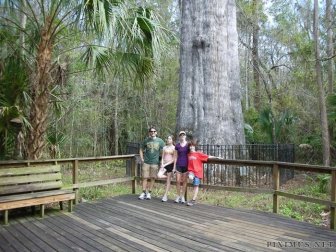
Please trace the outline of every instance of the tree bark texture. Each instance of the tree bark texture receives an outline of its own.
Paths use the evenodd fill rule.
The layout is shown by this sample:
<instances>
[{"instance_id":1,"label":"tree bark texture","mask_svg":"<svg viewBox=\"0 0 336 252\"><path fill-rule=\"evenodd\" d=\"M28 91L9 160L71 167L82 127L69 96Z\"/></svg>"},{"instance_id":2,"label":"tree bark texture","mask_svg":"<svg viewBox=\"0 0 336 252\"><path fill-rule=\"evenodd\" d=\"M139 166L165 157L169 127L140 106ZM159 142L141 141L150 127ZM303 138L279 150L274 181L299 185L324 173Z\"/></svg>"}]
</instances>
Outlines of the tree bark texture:
<instances>
[{"instance_id":1,"label":"tree bark texture","mask_svg":"<svg viewBox=\"0 0 336 252\"><path fill-rule=\"evenodd\" d=\"M31 127L28 133L28 139L27 158L32 160L39 159L42 153L45 143L44 139L47 126L48 111L49 107L50 90L49 90L52 85L52 79L50 74L52 54L52 39L50 18L47 18L45 25L41 29L41 38L38 46L38 50L36 62L36 72L32 79L31 96L32 102L30 110L30 121Z\"/></svg>"},{"instance_id":2,"label":"tree bark texture","mask_svg":"<svg viewBox=\"0 0 336 252\"><path fill-rule=\"evenodd\" d=\"M330 0L326 0L326 16L327 36L327 56L329 57L333 57L334 52L333 43L333 32L334 24L333 26L334 19L332 18L333 16L332 1ZM334 59L332 58L328 61L327 65L328 71L328 95L332 95L334 91ZM334 128L333 124L329 124L329 139L333 139L334 137Z\"/></svg>"},{"instance_id":3,"label":"tree bark texture","mask_svg":"<svg viewBox=\"0 0 336 252\"><path fill-rule=\"evenodd\" d=\"M261 90L260 77L259 56L259 23L259 0L253 0L252 7L253 5L253 14L254 20L253 18L252 47L252 57L253 71L253 75L255 86L254 105L258 112L259 110L260 112L261 104Z\"/></svg>"},{"instance_id":4,"label":"tree bark texture","mask_svg":"<svg viewBox=\"0 0 336 252\"><path fill-rule=\"evenodd\" d=\"M328 122L326 108L325 94L324 87L322 81L322 71L320 55L319 43L319 7L318 0L314 0L314 32L315 54L315 60L316 82L318 87L319 93L319 105L321 121L322 140L323 152L323 163L326 167L330 165L330 143L328 126Z\"/></svg>"},{"instance_id":5,"label":"tree bark texture","mask_svg":"<svg viewBox=\"0 0 336 252\"><path fill-rule=\"evenodd\" d=\"M330 0L326 0L326 15L327 35L327 55L328 57L332 57L334 53L333 42L333 32L334 24L333 26L334 19L332 18L332 14L333 10L332 9L332 1ZM333 94L334 76L334 59L330 59L328 63L328 90L330 95Z\"/></svg>"},{"instance_id":6,"label":"tree bark texture","mask_svg":"<svg viewBox=\"0 0 336 252\"><path fill-rule=\"evenodd\" d=\"M239 75L238 48L238 38L236 24L236 8L234 0L182 0L182 12L180 62L180 76L179 99L177 114L177 131L182 130L188 131L203 144L240 144L244 143L243 119L241 104L241 91Z\"/></svg>"}]
</instances>

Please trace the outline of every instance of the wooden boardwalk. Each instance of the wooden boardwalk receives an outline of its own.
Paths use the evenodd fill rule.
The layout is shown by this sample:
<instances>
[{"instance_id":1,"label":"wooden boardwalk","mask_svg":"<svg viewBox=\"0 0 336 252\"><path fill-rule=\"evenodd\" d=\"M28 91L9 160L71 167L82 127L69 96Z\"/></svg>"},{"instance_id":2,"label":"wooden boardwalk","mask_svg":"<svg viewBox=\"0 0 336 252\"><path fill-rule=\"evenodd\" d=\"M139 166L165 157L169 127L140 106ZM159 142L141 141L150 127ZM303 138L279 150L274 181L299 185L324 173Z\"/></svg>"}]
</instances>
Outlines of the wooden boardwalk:
<instances>
[{"instance_id":1,"label":"wooden boardwalk","mask_svg":"<svg viewBox=\"0 0 336 252\"><path fill-rule=\"evenodd\" d=\"M10 226L0 226L0 251L140 251L271 251L336 251L336 232L325 229L306 223L299 222L288 218L273 214L247 210L242 210L198 204L191 207L171 202L163 203L158 199L139 201L136 195L125 195L92 203L82 203L74 207L74 212L70 213L57 211L46 212L46 217L42 219L26 215L26 218L10 218Z\"/></svg>"}]
</instances>

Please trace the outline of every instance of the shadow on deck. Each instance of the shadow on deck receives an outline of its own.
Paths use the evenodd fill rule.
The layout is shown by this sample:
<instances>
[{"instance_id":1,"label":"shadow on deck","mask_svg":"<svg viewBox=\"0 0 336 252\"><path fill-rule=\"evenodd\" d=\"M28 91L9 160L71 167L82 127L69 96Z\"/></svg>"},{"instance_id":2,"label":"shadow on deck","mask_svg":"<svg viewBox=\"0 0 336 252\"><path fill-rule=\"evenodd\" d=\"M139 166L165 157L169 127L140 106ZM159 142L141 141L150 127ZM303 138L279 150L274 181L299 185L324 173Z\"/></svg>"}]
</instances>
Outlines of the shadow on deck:
<instances>
[{"instance_id":1,"label":"shadow on deck","mask_svg":"<svg viewBox=\"0 0 336 252\"><path fill-rule=\"evenodd\" d=\"M171 202L163 203L158 199L139 201L136 195L124 195L92 203L82 203L75 206L73 213L62 212L50 213L43 219L32 217L10 219L10 226L0 226L0 251L140 251L267 251L271 250L278 251L282 250L289 251L301 250L308 251L336 251L336 232L274 214L247 210L242 210L198 204L191 207Z\"/></svg>"}]
</instances>

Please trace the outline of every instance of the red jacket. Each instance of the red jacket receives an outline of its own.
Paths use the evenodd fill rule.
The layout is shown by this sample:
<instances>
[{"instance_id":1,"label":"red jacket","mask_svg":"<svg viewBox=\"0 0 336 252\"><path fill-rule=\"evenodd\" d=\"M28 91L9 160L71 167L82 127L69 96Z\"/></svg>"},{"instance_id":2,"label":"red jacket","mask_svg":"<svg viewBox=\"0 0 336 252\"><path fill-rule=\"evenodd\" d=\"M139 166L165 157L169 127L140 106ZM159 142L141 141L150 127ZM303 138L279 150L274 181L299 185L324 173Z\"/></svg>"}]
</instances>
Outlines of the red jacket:
<instances>
[{"instance_id":1,"label":"red jacket","mask_svg":"<svg viewBox=\"0 0 336 252\"><path fill-rule=\"evenodd\" d=\"M203 178L203 162L207 162L209 156L201 152L189 152L188 155L188 171L192 172L196 175L195 176L201 179Z\"/></svg>"}]
</instances>

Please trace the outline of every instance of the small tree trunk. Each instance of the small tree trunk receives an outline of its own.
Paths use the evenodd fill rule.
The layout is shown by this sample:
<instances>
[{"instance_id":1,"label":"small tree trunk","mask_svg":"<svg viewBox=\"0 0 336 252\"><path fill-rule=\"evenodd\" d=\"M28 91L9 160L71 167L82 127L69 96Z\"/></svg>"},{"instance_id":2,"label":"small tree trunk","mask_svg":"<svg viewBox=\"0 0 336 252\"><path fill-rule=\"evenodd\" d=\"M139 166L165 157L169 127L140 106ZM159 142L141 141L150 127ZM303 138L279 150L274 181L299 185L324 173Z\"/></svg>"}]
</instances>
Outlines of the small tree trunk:
<instances>
[{"instance_id":1,"label":"small tree trunk","mask_svg":"<svg viewBox=\"0 0 336 252\"><path fill-rule=\"evenodd\" d=\"M322 81L322 77L320 55L320 51L318 42L319 40L319 9L318 0L314 0L314 31L315 53L315 57L316 65L315 63L316 77L316 82L318 86L319 94L319 104L320 108L321 126L322 135L323 153L323 161L324 165L329 166L330 164L330 143L328 127L328 122L326 109L325 94L323 85Z\"/></svg>"},{"instance_id":2,"label":"small tree trunk","mask_svg":"<svg viewBox=\"0 0 336 252\"><path fill-rule=\"evenodd\" d=\"M331 0L326 0L326 16L327 36L327 55L328 57L332 57L334 53L333 40L333 28L334 28L333 24L332 11L332 7ZM328 89L329 95L333 95L334 75L334 59L330 59L327 66L328 68ZM333 139L334 126L331 123L329 126L329 139Z\"/></svg>"},{"instance_id":3,"label":"small tree trunk","mask_svg":"<svg viewBox=\"0 0 336 252\"><path fill-rule=\"evenodd\" d=\"M116 82L116 90L115 101L114 118L113 122L114 132L114 155L118 155L118 146L119 138L118 121L118 117L119 97L119 78Z\"/></svg>"},{"instance_id":4,"label":"small tree trunk","mask_svg":"<svg viewBox=\"0 0 336 252\"><path fill-rule=\"evenodd\" d=\"M254 82L256 87L255 90L254 101L254 105L258 112L259 110L260 112L261 104L261 89L260 76L259 57L259 53L258 49L259 45L259 14L258 16L259 10L258 11L259 5L259 0L253 0L252 7L253 14L254 20L253 19L252 50L252 54L253 74Z\"/></svg>"},{"instance_id":5,"label":"small tree trunk","mask_svg":"<svg viewBox=\"0 0 336 252\"><path fill-rule=\"evenodd\" d=\"M326 0L326 16L327 36L327 53L328 57L332 57L334 53L333 40L333 28L334 28L333 24L332 11L332 7L331 0ZM333 94L334 76L334 61L335 60L331 59L328 62L328 88L329 94Z\"/></svg>"}]
</instances>

